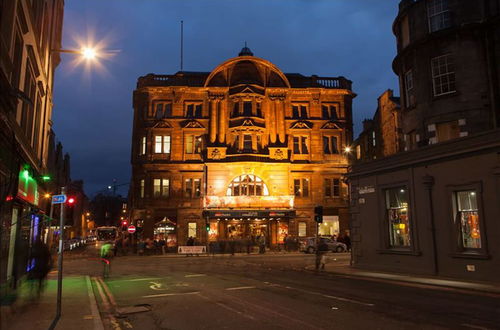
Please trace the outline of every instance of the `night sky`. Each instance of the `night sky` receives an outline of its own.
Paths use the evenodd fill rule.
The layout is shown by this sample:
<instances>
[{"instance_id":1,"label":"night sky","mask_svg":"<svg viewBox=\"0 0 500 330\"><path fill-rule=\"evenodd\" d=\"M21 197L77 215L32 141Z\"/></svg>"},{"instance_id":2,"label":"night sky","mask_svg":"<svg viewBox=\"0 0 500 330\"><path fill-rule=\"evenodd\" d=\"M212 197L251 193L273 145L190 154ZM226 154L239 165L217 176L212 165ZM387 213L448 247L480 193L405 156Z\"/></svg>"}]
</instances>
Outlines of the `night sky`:
<instances>
[{"instance_id":1,"label":"night sky","mask_svg":"<svg viewBox=\"0 0 500 330\"><path fill-rule=\"evenodd\" d=\"M53 119L53 127L57 137L71 157L71 178L84 180L85 190L90 197L116 180L119 185L130 182L130 151L133 113L132 96L138 77L148 73L172 74L180 70L180 21L184 20L184 71L211 71L222 62L237 55L246 42L255 55L270 61L284 72L323 76L344 76L353 81L353 91L359 95L354 101L353 110L356 137L360 130L362 119L371 117L376 109L378 96L389 87L398 95L397 78L390 67L396 52L395 38L392 32L392 23L397 13L399 0L251 0L66 0L63 33L63 49L77 49L82 45L91 43L110 51L95 64L78 61L75 55L63 54L61 63L56 71ZM118 192L126 196L129 185L122 185Z\"/></svg>"}]
</instances>

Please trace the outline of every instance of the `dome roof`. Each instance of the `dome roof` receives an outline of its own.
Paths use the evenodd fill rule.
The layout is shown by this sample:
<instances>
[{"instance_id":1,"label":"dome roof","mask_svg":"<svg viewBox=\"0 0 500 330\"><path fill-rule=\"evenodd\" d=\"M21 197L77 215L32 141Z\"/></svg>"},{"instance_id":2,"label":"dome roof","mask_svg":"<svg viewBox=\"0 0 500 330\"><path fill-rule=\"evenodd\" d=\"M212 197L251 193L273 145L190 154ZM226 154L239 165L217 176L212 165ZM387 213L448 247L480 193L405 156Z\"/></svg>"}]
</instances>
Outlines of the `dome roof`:
<instances>
[{"instance_id":1,"label":"dome roof","mask_svg":"<svg viewBox=\"0 0 500 330\"><path fill-rule=\"evenodd\" d=\"M204 85L206 87L232 87L240 85L257 85L263 87L280 87L289 88L290 84L288 80L281 70L278 69L275 65L268 61L254 56L250 49L245 46L239 54L239 56L228 60L216 67L207 78Z\"/></svg>"}]
</instances>

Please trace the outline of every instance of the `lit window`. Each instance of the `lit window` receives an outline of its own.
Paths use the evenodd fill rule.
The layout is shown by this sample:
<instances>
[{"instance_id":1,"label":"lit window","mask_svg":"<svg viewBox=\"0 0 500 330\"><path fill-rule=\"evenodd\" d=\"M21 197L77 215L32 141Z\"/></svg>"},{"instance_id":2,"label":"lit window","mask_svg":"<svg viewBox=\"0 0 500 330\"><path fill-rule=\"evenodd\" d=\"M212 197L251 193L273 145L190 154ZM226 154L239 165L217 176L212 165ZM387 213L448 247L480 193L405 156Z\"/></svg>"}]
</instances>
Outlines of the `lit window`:
<instances>
[{"instance_id":1,"label":"lit window","mask_svg":"<svg viewBox=\"0 0 500 330\"><path fill-rule=\"evenodd\" d=\"M196 238L197 234L197 223L195 222L188 222L188 237Z\"/></svg>"},{"instance_id":2,"label":"lit window","mask_svg":"<svg viewBox=\"0 0 500 330\"><path fill-rule=\"evenodd\" d=\"M323 136L323 148L324 154L339 154L338 143L337 137L333 136Z\"/></svg>"},{"instance_id":3,"label":"lit window","mask_svg":"<svg viewBox=\"0 0 500 330\"><path fill-rule=\"evenodd\" d=\"M456 91L455 86L455 78L454 65L452 56L449 54L433 58L431 61L432 76L434 96L437 96L454 92Z\"/></svg>"},{"instance_id":4,"label":"lit window","mask_svg":"<svg viewBox=\"0 0 500 330\"><path fill-rule=\"evenodd\" d=\"M169 195L170 181L169 179L154 179L153 183L153 196L156 197L168 197Z\"/></svg>"},{"instance_id":5,"label":"lit window","mask_svg":"<svg viewBox=\"0 0 500 330\"><path fill-rule=\"evenodd\" d=\"M227 196L265 196L269 195L268 189L262 179L254 175L242 175L235 178L229 185L227 191Z\"/></svg>"},{"instance_id":6,"label":"lit window","mask_svg":"<svg viewBox=\"0 0 500 330\"><path fill-rule=\"evenodd\" d=\"M146 138L144 135L141 139L140 151L140 155L145 155L146 153Z\"/></svg>"},{"instance_id":7,"label":"lit window","mask_svg":"<svg viewBox=\"0 0 500 330\"><path fill-rule=\"evenodd\" d=\"M189 135L187 136L186 137L186 154L199 154L201 153L202 145L202 136Z\"/></svg>"},{"instance_id":8,"label":"lit window","mask_svg":"<svg viewBox=\"0 0 500 330\"><path fill-rule=\"evenodd\" d=\"M413 91L412 93L413 87L413 75L411 70L410 70L405 73L404 79L405 87L405 101L406 107L410 107L414 104L413 95Z\"/></svg>"},{"instance_id":9,"label":"lit window","mask_svg":"<svg viewBox=\"0 0 500 330\"><path fill-rule=\"evenodd\" d=\"M140 181L140 198L144 198L145 188L145 181L146 180L142 179Z\"/></svg>"},{"instance_id":10,"label":"lit window","mask_svg":"<svg viewBox=\"0 0 500 330\"><path fill-rule=\"evenodd\" d=\"M323 119L336 120L338 119L337 110L336 106L332 104L323 104L322 107L322 113Z\"/></svg>"},{"instance_id":11,"label":"lit window","mask_svg":"<svg viewBox=\"0 0 500 330\"><path fill-rule=\"evenodd\" d=\"M449 8L449 0L429 0L427 7L428 16L429 24L429 28L430 32L435 32L447 28L451 26L451 12Z\"/></svg>"},{"instance_id":12,"label":"lit window","mask_svg":"<svg viewBox=\"0 0 500 330\"><path fill-rule=\"evenodd\" d=\"M386 215L389 233L389 243L390 247L409 247L411 243L410 236L410 223L408 205L408 191L406 187L402 186L401 187L393 188L385 190Z\"/></svg>"},{"instance_id":13,"label":"lit window","mask_svg":"<svg viewBox=\"0 0 500 330\"><path fill-rule=\"evenodd\" d=\"M298 225L298 236L301 237L306 237L307 233L306 231L307 227L307 226L306 222L299 222Z\"/></svg>"},{"instance_id":14,"label":"lit window","mask_svg":"<svg viewBox=\"0 0 500 330\"><path fill-rule=\"evenodd\" d=\"M162 153L169 154L170 152L171 142L171 138L168 134L164 136L155 136L155 153Z\"/></svg>"},{"instance_id":15,"label":"lit window","mask_svg":"<svg viewBox=\"0 0 500 330\"><path fill-rule=\"evenodd\" d=\"M308 140L306 136L294 136L293 139L293 148L294 154L306 154L310 153L308 151L307 140Z\"/></svg>"},{"instance_id":16,"label":"lit window","mask_svg":"<svg viewBox=\"0 0 500 330\"><path fill-rule=\"evenodd\" d=\"M201 195L201 179L197 178L189 178L184 180L184 196L187 198L199 198Z\"/></svg>"},{"instance_id":17,"label":"lit window","mask_svg":"<svg viewBox=\"0 0 500 330\"><path fill-rule=\"evenodd\" d=\"M305 178L301 178L303 179L294 179L294 195L298 197L309 197L309 179Z\"/></svg>"},{"instance_id":18,"label":"lit window","mask_svg":"<svg viewBox=\"0 0 500 330\"><path fill-rule=\"evenodd\" d=\"M325 197L340 197L340 179L336 178L327 178L324 180L325 184Z\"/></svg>"},{"instance_id":19,"label":"lit window","mask_svg":"<svg viewBox=\"0 0 500 330\"><path fill-rule=\"evenodd\" d=\"M296 104L292 105L292 117L297 119L299 118L304 119L308 118L307 109L307 105L303 104Z\"/></svg>"},{"instance_id":20,"label":"lit window","mask_svg":"<svg viewBox=\"0 0 500 330\"><path fill-rule=\"evenodd\" d=\"M375 131L372 131L372 145L375 146L376 146L376 135Z\"/></svg>"},{"instance_id":21,"label":"lit window","mask_svg":"<svg viewBox=\"0 0 500 330\"><path fill-rule=\"evenodd\" d=\"M454 193L454 198L453 202L454 208L454 216L455 228L459 228L458 233L458 241L462 249L479 249L482 247L481 240L480 222L477 198L477 190L468 190L466 191L458 191Z\"/></svg>"}]
</instances>

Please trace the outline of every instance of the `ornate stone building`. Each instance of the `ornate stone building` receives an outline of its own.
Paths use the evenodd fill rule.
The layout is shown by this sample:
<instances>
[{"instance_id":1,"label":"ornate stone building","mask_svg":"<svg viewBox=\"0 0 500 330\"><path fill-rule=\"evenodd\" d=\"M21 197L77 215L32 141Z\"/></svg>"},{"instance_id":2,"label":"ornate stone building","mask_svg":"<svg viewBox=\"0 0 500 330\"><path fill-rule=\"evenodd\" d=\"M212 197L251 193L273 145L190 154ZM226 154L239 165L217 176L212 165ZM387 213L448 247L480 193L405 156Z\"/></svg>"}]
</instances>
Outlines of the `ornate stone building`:
<instances>
[{"instance_id":1,"label":"ornate stone building","mask_svg":"<svg viewBox=\"0 0 500 330\"><path fill-rule=\"evenodd\" d=\"M237 57L228 60L209 72L179 72L173 75L160 75L150 74L139 78L134 95L134 118L132 148L133 177L131 191L132 221L142 228L144 237L151 237L156 234L166 234L170 246L185 244L188 237L195 237L198 242L266 235L268 244L275 245L282 241L284 236L315 236L318 227L314 219L314 206L324 206L324 223L319 226L321 234L332 234L348 229L347 191L342 179L348 168L344 148L352 140L352 99L356 96L351 90L351 82L343 77L331 78L282 73L273 63L254 56L246 46Z\"/></svg>"}]
</instances>

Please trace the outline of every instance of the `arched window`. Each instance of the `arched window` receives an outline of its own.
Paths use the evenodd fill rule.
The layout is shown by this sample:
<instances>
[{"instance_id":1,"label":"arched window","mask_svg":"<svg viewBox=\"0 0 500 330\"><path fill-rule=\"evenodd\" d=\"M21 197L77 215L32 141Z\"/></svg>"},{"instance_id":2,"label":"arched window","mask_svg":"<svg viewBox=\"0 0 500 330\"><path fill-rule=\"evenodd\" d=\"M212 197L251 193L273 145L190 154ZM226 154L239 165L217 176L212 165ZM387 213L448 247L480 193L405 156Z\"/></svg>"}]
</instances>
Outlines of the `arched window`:
<instances>
[{"instance_id":1,"label":"arched window","mask_svg":"<svg viewBox=\"0 0 500 330\"><path fill-rule=\"evenodd\" d=\"M246 175L242 175L235 178L229 185L227 192L227 196L266 196L270 194L267 187L261 178L251 174Z\"/></svg>"}]
</instances>

